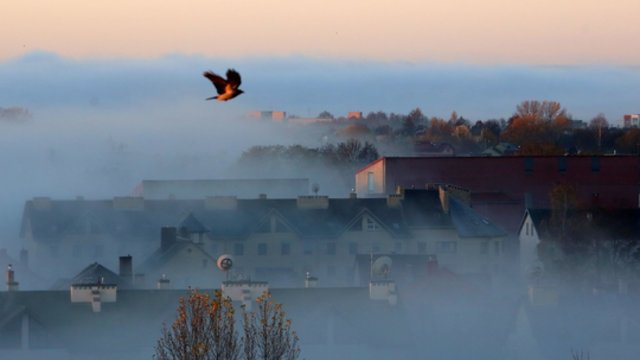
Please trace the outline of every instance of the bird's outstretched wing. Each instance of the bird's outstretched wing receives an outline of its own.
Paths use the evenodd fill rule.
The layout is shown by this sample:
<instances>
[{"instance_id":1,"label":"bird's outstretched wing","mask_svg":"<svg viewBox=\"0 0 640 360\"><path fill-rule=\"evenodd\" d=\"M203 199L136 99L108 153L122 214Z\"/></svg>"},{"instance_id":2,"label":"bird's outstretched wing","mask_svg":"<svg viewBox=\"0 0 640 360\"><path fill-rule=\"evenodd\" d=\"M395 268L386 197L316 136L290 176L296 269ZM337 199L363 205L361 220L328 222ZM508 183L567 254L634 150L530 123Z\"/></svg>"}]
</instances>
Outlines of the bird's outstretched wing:
<instances>
[{"instance_id":1,"label":"bird's outstretched wing","mask_svg":"<svg viewBox=\"0 0 640 360\"><path fill-rule=\"evenodd\" d=\"M241 82L241 77L239 73L236 70L232 69L228 69L227 73L226 74L228 83L233 89L237 89L240 86Z\"/></svg>"},{"instance_id":2,"label":"bird's outstretched wing","mask_svg":"<svg viewBox=\"0 0 640 360\"><path fill-rule=\"evenodd\" d=\"M225 93L225 89L227 84L227 81L218 75L214 73L211 71L205 71L202 75L211 81L215 87L218 94L222 94Z\"/></svg>"}]
</instances>

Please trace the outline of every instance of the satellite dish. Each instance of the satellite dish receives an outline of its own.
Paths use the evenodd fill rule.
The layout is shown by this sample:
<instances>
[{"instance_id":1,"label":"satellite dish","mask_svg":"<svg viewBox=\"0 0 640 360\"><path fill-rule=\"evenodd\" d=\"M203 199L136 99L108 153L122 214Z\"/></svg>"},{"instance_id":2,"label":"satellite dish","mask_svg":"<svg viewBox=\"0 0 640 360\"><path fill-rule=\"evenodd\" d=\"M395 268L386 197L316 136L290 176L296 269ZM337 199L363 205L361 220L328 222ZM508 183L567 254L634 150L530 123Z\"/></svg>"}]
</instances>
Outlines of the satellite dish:
<instances>
[{"instance_id":1,"label":"satellite dish","mask_svg":"<svg viewBox=\"0 0 640 360\"><path fill-rule=\"evenodd\" d=\"M390 271L391 270L392 260L390 257L386 256L382 256L378 258L372 263L372 269L371 269L373 273L374 274L378 276L382 276L386 278Z\"/></svg>"},{"instance_id":2,"label":"satellite dish","mask_svg":"<svg viewBox=\"0 0 640 360\"><path fill-rule=\"evenodd\" d=\"M217 267L222 271L227 272L232 268L233 264L233 260L231 256L226 254L219 256L217 260Z\"/></svg>"}]
</instances>

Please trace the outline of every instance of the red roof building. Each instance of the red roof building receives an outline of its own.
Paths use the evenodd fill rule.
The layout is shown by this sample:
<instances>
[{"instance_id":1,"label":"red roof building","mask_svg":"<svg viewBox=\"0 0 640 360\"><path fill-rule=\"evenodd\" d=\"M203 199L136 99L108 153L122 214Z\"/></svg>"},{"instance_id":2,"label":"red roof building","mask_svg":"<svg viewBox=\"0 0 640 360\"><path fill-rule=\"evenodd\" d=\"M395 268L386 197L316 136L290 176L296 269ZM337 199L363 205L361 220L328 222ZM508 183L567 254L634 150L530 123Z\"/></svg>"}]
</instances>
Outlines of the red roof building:
<instances>
[{"instance_id":1,"label":"red roof building","mask_svg":"<svg viewBox=\"0 0 640 360\"><path fill-rule=\"evenodd\" d=\"M383 157L371 163L356 173L356 191L360 197L374 197L395 193L400 188L422 189L445 184L450 185L462 192L472 206L480 213L499 224L510 233L514 234L524 213L524 207L550 208L550 190L557 184L567 184L575 189L576 207L585 208L596 206L608 209L638 208L640 185L640 157L634 156L510 156L505 157Z\"/></svg>"}]
</instances>

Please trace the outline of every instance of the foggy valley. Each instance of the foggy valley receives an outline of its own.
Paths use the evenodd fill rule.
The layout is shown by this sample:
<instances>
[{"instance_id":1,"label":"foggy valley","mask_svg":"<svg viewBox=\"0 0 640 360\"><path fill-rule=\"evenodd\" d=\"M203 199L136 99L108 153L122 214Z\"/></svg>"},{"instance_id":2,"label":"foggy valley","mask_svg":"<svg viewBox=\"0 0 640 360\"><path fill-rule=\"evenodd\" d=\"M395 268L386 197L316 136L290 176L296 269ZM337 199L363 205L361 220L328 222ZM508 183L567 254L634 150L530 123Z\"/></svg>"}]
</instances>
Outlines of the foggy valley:
<instances>
[{"instance_id":1,"label":"foggy valley","mask_svg":"<svg viewBox=\"0 0 640 360\"><path fill-rule=\"evenodd\" d=\"M0 298L0 355L16 359L152 358L163 326L173 323L180 299L195 289L208 293L225 285L238 311L268 289L300 337L301 358L414 359L633 359L637 355L639 246L638 185L640 178L636 128L623 126L624 115L635 111L638 68L600 65L571 66L481 65L316 59L298 56L229 59L176 54L153 59L73 59L46 52L32 52L0 63L0 108L27 108L29 117L0 117L0 261L14 260ZM551 119L537 119L550 138L541 143L518 144L519 107L528 99L559 105ZM214 90L201 71L226 69L232 65L242 74L245 94L227 103L204 101ZM217 263L223 253L233 257L233 269L222 271ZM289 196L272 196L265 186L269 179ZM255 194L229 193L234 180L244 189L256 187ZM530 127L523 138L536 136L538 128ZM159 180L145 189L139 187L143 180ZM605 125L591 120L602 112ZM383 111L385 120L367 114ZM499 127L497 137L488 123ZM348 120L349 111L360 115Z\"/></svg>"}]
</instances>

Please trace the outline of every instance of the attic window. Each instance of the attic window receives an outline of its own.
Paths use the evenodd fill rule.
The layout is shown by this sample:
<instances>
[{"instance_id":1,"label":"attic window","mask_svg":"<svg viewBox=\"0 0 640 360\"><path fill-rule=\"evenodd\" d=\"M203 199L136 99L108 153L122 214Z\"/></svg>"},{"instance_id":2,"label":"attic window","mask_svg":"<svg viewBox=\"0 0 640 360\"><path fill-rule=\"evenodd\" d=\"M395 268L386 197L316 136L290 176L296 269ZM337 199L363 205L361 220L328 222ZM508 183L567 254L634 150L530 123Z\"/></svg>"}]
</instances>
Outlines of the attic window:
<instances>
[{"instance_id":1,"label":"attic window","mask_svg":"<svg viewBox=\"0 0 640 360\"><path fill-rule=\"evenodd\" d=\"M366 231L378 231L380 228L379 224L374 220L371 218L367 216L363 217L363 219L364 222L363 227Z\"/></svg>"}]
</instances>

